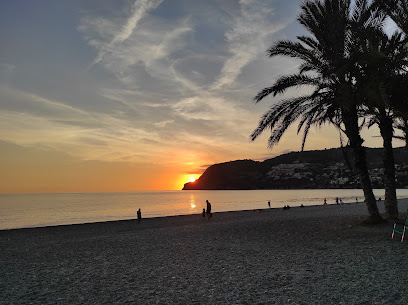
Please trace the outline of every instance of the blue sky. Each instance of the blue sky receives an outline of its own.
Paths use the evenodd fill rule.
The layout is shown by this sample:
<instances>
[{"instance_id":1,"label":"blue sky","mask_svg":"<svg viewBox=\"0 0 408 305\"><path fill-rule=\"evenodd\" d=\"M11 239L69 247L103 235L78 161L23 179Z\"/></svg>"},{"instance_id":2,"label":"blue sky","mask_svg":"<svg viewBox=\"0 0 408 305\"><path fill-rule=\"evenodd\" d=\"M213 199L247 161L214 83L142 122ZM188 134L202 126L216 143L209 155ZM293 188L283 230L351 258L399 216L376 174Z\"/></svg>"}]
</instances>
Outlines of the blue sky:
<instances>
[{"instance_id":1,"label":"blue sky","mask_svg":"<svg viewBox=\"0 0 408 305\"><path fill-rule=\"evenodd\" d=\"M28 176L35 179L42 167L46 169L39 191L97 191L99 187L80 188L75 182L86 170L95 172L95 168L106 168L99 174L109 176L114 168L131 169L134 181L121 189L120 185L103 190L159 189L178 188L177 183L151 187L159 177L171 179L170 171L176 175L200 174L210 164L237 159L262 159L300 148L301 140L292 129L273 151L267 150L266 135L254 142L249 143L249 135L256 126L260 117L278 98L269 98L257 105L252 104L251 98L280 75L296 71L297 61L285 58L267 59L265 51L275 41L281 39L294 39L302 30L296 21L300 1L224 0L193 1L189 0L72 0L68 1L40 0L33 1L7 0L2 2L0 14L0 146L2 152L2 166L8 168L2 174L15 177L0 192L20 192L37 190L17 185L20 178ZM329 127L312 132L305 149L319 149L339 146L338 134ZM369 134L366 138L368 146L380 146L380 140ZM55 171L66 171L69 165L70 177L61 178ZM27 164L24 169L16 164ZM53 188L50 181L57 181Z\"/></svg>"}]
</instances>

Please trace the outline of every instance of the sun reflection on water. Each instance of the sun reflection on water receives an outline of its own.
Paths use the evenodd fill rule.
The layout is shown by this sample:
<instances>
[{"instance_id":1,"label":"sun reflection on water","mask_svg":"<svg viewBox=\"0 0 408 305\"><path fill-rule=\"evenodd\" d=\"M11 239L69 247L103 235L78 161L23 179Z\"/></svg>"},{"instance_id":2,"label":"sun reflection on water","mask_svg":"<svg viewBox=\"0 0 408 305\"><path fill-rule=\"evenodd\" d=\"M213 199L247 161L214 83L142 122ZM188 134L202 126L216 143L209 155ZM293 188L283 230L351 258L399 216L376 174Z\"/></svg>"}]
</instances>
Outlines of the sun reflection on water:
<instances>
[{"instance_id":1,"label":"sun reflection on water","mask_svg":"<svg viewBox=\"0 0 408 305\"><path fill-rule=\"evenodd\" d=\"M196 207L195 196L196 195L192 194L190 196L190 204L192 210L193 208L193 211Z\"/></svg>"}]
</instances>

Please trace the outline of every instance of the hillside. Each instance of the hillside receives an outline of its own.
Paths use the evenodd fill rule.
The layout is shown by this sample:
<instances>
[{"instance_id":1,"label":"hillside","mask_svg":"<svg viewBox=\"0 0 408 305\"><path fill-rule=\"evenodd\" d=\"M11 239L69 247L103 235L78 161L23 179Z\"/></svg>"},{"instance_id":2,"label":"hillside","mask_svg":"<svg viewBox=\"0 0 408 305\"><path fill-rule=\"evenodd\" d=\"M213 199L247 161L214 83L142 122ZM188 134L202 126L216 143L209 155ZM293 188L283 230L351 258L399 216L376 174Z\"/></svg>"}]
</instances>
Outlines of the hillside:
<instances>
[{"instance_id":1,"label":"hillside","mask_svg":"<svg viewBox=\"0 0 408 305\"><path fill-rule=\"evenodd\" d=\"M346 149L334 148L332 149L287 153L261 162L250 160L239 160L211 165L196 181L184 184L183 190L225 190L248 189L313 189L336 188L360 188L358 178L352 165L352 154ZM382 177L383 173L382 164L382 148L367 148L368 165L372 182L374 188L383 188ZM408 151L404 148L395 148L394 152L396 167L397 188L408 188Z\"/></svg>"}]
</instances>

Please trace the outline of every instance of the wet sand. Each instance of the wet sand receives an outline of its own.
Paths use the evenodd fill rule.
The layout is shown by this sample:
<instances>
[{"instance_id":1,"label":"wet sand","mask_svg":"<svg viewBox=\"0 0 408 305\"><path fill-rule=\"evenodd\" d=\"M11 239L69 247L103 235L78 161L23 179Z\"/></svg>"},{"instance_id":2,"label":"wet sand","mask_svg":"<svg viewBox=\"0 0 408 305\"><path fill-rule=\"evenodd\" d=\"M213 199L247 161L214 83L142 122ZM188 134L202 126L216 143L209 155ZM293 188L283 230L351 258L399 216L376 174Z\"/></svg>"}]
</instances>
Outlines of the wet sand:
<instances>
[{"instance_id":1,"label":"wet sand","mask_svg":"<svg viewBox=\"0 0 408 305\"><path fill-rule=\"evenodd\" d=\"M367 215L366 205L362 203L346 205L331 205L299 208L215 213L211 220L203 220L201 215L193 215L146 219L140 224L135 220L29 229L10 230L0 231L0 304L408 304L408 239L403 243L391 239L392 222L370 227L360 225ZM408 200L400 200L401 219L406 215ZM383 204L378 205L383 212ZM212 209L216 211L215 201Z\"/></svg>"}]
</instances>

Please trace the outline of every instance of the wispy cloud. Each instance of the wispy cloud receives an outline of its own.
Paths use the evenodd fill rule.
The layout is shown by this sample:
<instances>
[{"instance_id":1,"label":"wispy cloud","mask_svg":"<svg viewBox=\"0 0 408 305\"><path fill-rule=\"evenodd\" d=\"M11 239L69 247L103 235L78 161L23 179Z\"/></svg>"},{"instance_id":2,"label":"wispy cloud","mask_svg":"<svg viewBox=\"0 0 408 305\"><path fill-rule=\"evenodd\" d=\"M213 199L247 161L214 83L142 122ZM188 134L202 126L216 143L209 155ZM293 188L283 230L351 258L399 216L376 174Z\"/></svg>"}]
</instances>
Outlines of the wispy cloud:
<instances>
[{"instance_id":1,"label":"wispy cloud","mask_svg":"<svg viewBox=\"0 0 408 305\"><path fill-rule=\"evenodd\" d=\"M184 38L186 34L192 31L192 26L188 18L166 22L152 17L146 20L139 28L133 28L132 34L128 37L129 31L118 39L118 35L111 39L109 33L112 27L118 28L118 24L111 25L112 21L102 21L98 18L87 17L83 18L81 26L79 26L79 30L85 34L89 45L97 49L98 55L91 65L99 63L116 77L124 87L123 89L142 90L156 95L158 85L162 89L158 92L171 88L175 91L175 85L184 81L180 76L175 73L174 67L178 62L179 52L187 46Z\"/></svg>"},{"instance_id":2,"label":"wispy cloud","mask_svg":"<svg viewBox=\"0 0 408 305\"><path fill-rule=\"evenodd\" d=\"M0 139L15 143L19 145L40 145L67 152L80 158L102 160L103 155L106 159L107 154L100 152L108 150L112 153L106 161L119 159L130 152L135 150L139 142L147 138L160 141L160 137L153 131L148 131L129 120L94 111L90 112L68 105L60 101L54 100L24 91L3 88L3 92L7 91L8 96L16 98L29 105L34 104L33 110L29 113L16 110L0 110ZM147 154L150 147L145 145L144 149L138 148L139 153L143 149ZM12 130L6 126L13 126Z\"/></svg>"},{"instance_id":3,"label":"wispy cloud","mask_svg":"<svg viewBox=\"0 0 408 305\"><path fill-rule=\"evenodd\" d=\"M98 63L102 60L104 56L114 45L122 43L128 39L132 34L136 27L139 21L150 11L158 7L163 0L136 0L132 6L131 11L132 15L129 17L121 28L120 31L115 34L112 40L108 43L100 46L98 54L89 66L89 68Z\"/></svg>"},{"instance_id":4,"label":"wispy cloud","mask_svg":"<svg viewBox=\"0 0 408 305\"><path fill-rule=\"evenodd\" d=\"M174 113L176 119L166 119L158 121L157 116L143 120L134 120L130 118L92 111L88 111L68 105L60 101L17 89L3 88L2 92L7 92L8 97L13 97L28 105L32 105L35 110L22 112L17 110L0 110L0 139L22 146L38 146L66 153L83 160L143 162L157 162L169 164L176 164L191 155L195 151L201 151L201 159L205 158L206 151L219 152L224 156L229 149L225 142L218 142L221 137L228 138L228 132L223 136L219 134L220 123L215 123L214 119L220 122L225 119L234 124L231 118L239 114L234 110L230 108L229 117L223 115L228 107L228 103L223 104L222 101L198 99L181 103L178 110ZM211 114L197 114L197 120L211 120L211 125L205 125L197 123L191 126L182 122L186 119L191 120L189 112L200 106L208 108L209 112L219 112L218 116L213 118ZM238 128L233 128L235 136L240 133ZM151 110L156 111L154 106ZM190 157L189 162L194 159Z\"/></svg>"},{"instance_id":5,"label":"wispy cloud","mask_svg":"<svg viewBox=\"0 0 408 305\"><path fill-rule=\"evenodd\" d=\"M274 13L273 9L262 1L250 0L240 0L240 14L234 18L231 29L225 33L225 37L230 55L224 64L220 76L212 88L219 89L223 87L232 85L240 74L243 68L258 56L264 53L266 46L271 41L266 38L284 28L285 24L272 24L268 18Z\"/></svg>"},{"instance_id":6,"label":"wispy cloud","mask_svg":"<svg viewBox=\"0 0 408 305\"><path fill-rule=\"evenodd\" d=\"M172 123L175 121L173 120L165 120L167 121L163 121L159 122L153 124L156 126L162 128L166 126L167 124Z\"/></svg>"}]
</instances>

